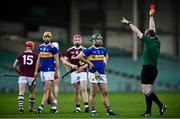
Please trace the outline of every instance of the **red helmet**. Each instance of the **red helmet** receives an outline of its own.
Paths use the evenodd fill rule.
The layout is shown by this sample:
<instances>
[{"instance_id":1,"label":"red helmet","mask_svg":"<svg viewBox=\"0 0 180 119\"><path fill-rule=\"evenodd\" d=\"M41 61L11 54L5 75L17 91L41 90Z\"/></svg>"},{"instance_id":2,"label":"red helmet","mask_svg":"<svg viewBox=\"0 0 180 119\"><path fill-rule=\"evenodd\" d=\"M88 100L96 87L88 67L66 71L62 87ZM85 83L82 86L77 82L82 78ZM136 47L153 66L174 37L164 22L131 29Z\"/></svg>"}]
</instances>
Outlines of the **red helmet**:
<instances>
[{"instance_id":1,"label":"red helmet","mask_svg":"<svg viewBox=\"0 0 180 119\"><path fill-rule=\"evenodd\" d=\"M29 47L33 48L34 46L34 42L32 41L29 41L25 42L25 47Z\"/></svg>"}]
</instances>

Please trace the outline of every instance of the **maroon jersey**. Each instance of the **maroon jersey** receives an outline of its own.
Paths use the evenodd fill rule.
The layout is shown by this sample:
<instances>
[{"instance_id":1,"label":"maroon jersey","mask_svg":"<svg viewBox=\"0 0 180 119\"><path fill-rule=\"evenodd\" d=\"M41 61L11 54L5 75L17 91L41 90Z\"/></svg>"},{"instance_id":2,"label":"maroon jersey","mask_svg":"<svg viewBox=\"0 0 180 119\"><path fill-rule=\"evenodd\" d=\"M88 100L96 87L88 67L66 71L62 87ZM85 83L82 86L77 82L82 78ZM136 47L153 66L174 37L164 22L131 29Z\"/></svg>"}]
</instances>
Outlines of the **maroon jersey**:
<instances>
[{"instance_id":1,"label":"maroon jersey","mask_svg":"<svg viewBox=\"0 0 180 119\"><path fill-rule=\"evenodd\" d=\"M84 62L81 61L76 58L81 51L85 49L85 48L81 46L78 48L77 48L73 46L74 47L72 47L67 50L66 57L71 61L69 62L75 65L80 66L84 65Z\"/></svg>"},{"instance_id":2,"label":"maroon jersey","mask_svg":"<svg viewBox=\"0 0 180 119\"><path fill-rule=\"evenodd\" d=\"M19 60L19 69L20 73L19 75L21 76L34 77L35 68L37 59L38 58L38 54L34 53L31 51L29 51L25 50L25 51L19 53L16 59Z\"/></svg>"}]
</instances>

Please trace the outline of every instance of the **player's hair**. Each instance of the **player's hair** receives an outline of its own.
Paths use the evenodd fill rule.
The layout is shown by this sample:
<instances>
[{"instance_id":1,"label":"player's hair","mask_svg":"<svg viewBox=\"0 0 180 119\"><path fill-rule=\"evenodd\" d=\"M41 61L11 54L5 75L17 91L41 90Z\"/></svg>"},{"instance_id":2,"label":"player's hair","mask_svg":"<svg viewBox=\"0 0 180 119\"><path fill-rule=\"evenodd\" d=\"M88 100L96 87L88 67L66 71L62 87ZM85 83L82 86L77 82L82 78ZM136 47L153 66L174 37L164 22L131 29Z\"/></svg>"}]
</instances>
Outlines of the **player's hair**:
<instances>
[{"instance_id":1,"label":"player's hair","mask_svg":"<svg viewBox=\"0 0 180 119\"><path fill-rule=\"evenodd\" d=\"M74 35L73 38L73 40L77 39L81 39L81 35Z\"/></svg>"},{"instance_id":2,"label":"player's hair","mask_svg":"<svg viewBox=\"0 0 180 119\"><path fill-rule=\"evenodd\" d=\"M97 34L93 34L90 38L89 40L92 42L93 41L99 39L100 40L101 39L102 41L103 38L101 34L99 33L95 33Z\"/></svg>"},{"instance_id":3,"label":"player's hair","mask_svg":"<svg viewBox=\"0 0 180 119\"><path fill-rule=\"evenodd\" d=\"M44 31L43 37L48 36L51 38L52 38L52 33L50 31L46 31L45 33Z\"/></svg>"},{"instance_id":4,"label":"player's hair","mask_svg":"<svg viewBox=\"0 0 180 119\"><path fill-rule=\"evenodd\" d=\"M34 42L32 41L29 41L25 42L25 47L28 47L33 48L34 46Z\"/></svg>"}]
</instances>

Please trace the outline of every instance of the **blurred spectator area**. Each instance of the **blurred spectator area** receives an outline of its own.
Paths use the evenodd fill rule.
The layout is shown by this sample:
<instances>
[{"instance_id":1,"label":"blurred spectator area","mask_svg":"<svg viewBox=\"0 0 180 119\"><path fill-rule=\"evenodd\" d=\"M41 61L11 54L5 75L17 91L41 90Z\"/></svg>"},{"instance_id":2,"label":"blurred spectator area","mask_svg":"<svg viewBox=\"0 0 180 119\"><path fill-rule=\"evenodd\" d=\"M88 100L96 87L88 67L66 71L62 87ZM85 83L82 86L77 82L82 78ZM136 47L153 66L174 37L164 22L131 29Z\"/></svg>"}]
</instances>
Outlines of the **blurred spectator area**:
<instances>
[{"instance_id":1,"label":"blurred spectator area","mask_svg":"<svg viewBox=\"0 0 180 119\"><path fill-rule=\"evenodd\" d=\"M107 74L109 85L109 91L139 91L141 90L140 81L140 72L142 67L141 64L141 59L140 57L137 61L133 61L131 57L129 57L122 53L121 54L113 53L110 58L108 63ZM161 56L159 60L158 69L159 67L159 73L157 79L155 83L155 89L161 91L180 91L180 61L178 60L174 60L165 58ZM18 90L17 84L18 78L19 77L4 76L4 74L11 74L16 75L12 68L13 63L16 57L16 53L2 49L0 49L0 55L1 59L0 68L0 92L13 92ZM70 83L70 76L67 76L64 80L60 79L60 90L64 92L68 92L73 90ZM37 81L37 86L36 90L38 91L42 91L42 83L39 77ZM67 72L66 68L64 67L62 63L60 65L60 76L61 76ZM118 50L118 53L123 51ZM110 50L108 47L108 51ZM88 84L88 88L89 90L89 86Z\"/></svg>"},{"instance_id":2,"label":"blurred spectator area","mask_svg":"<svg viewBox=\"0 0 180 119\"><path fill-rule=\"evenodd\" d=\"M2 7L0 9L1 13L0 24L0 43L2 38L7 37L11 39L15 39L19 40L20 36L22 39L27 38L32 39L41 38L43 31L51 31L53 34L53 39L58 40L71 41L73 34L81 34L85 44L89 44L88 38L94 33L99 32L103 34L104 38L104 42L105 46L119 48L132 53L132 33L128 27L123 26L120 22L122 15L133 22L133 3L136 2L137 4L137 13L138 24L136 24L143 33L148 27L148 16L149 4L152 3L156 4L156 13L155 18L157 33L160 38L162 46L161 49L161 53L163 53L176 56L180 56L180 44L179 40L180 26L179 20L180 12L179 8L180 4L179 0L150 0L146 1L138 0L76 0L31 0L21 1L21 5L16 1L6 0ZM141 54L143 45L139 39L138 44L138 54Z\"/></svg>"}]
</instances>

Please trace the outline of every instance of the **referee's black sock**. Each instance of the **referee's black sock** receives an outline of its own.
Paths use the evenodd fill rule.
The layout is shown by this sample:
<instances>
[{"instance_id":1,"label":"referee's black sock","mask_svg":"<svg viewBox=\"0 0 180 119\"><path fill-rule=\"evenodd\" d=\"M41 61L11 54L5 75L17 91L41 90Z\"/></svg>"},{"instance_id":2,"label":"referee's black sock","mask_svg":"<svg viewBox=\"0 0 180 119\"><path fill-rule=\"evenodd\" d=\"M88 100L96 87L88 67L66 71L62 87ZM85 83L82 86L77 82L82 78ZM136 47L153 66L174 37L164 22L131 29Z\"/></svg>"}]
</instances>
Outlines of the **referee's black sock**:
<instances>
[{"instance_id":1,"label":"referee's black sock","mask_svg":"<svg viewBox=\"0 0 180 119\"><path fill-rule=\"evenodd\" d=\"M146 111L147 113L151 113L152 101L151 97L146 95L145 94L146 104Z\"/></svg>"},{"instance_id":2,"label":"referee's black sock","mask_svg":"<svg viewBox=\"0 0 180 119\"><path fill-rule=\"evenodd\" d=\"M158 98L155 93L152 92L149 96L150 97L151 97L154 102L160 107L158 108L161 108L163 104L162 104Z\"/></svg>"}]
</instances>

